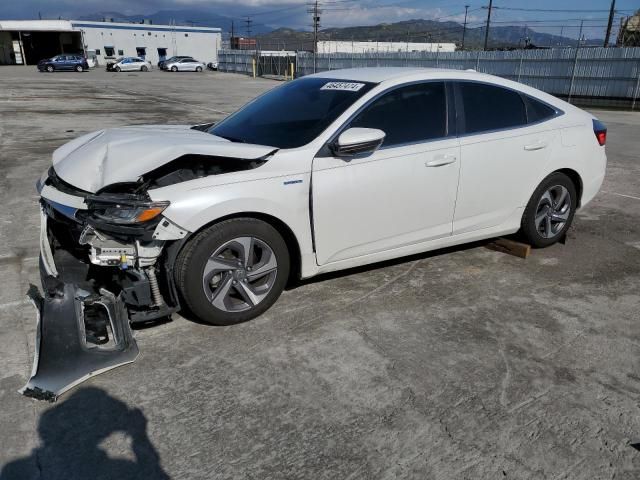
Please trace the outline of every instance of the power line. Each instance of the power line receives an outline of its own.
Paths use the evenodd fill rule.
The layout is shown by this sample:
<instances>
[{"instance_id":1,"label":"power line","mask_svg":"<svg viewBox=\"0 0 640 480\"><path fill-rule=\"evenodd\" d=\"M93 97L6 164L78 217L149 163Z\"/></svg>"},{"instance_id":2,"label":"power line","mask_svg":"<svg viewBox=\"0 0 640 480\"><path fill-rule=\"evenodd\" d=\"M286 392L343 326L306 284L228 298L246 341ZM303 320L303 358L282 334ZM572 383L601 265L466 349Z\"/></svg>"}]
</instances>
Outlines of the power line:
<instances>
[{"instance_id":1,"label":"power line","mask_svg":"<svg viewBox=\"0 0 640 480\"><path fill-rule=\"evenodd\" d=\"M535 12L554 13L552 12L567 13L599 13L608 12L611 10L593 9L549 9L531 8L527 8L505 7L495 6L494 9L514 11ZM633 11L631 10L617 10L618 12L627 11ZM481 8L487 8L486 6Z\"/></svg>"}]
</instances>

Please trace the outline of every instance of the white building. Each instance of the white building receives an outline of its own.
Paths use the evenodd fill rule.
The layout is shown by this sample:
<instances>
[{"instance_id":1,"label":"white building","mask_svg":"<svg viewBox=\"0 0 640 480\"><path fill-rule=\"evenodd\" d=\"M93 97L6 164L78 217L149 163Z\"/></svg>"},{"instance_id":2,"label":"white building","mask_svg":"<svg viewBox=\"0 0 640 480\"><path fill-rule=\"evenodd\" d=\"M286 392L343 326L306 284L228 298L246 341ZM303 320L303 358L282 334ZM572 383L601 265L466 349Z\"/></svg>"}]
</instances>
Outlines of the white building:
<instances>
[{"instance_id":1,"label":"white building","mask_svg":"<svg viewBox=\"0 0 640 480\"><path fill-rule=\"evenodd\" d=\"M329 41L318 41L318 53L363 53L420 52L451 52L455 51L456 47L455 43L423 43L411 42L355 41Z\"/></svg>"},{"instance_id":2,"label":"white building","mask_svg":"<svg viewBox=\"0 0 640 480\"><path fill-rule=\"evenodd\" d=\"M91 56L95 53L99 65L105 65L107 60L123 56L136 56L143 57L155 64L161 59L175 55L188 55L206 63L212 61L217 62L217 52L221 45L221 29L217 28L124 23L54 20L4 21L0 20L0 64L20 64L35 65L41 59L64 53L82 53Z\"/></svg>"}]
</instances>

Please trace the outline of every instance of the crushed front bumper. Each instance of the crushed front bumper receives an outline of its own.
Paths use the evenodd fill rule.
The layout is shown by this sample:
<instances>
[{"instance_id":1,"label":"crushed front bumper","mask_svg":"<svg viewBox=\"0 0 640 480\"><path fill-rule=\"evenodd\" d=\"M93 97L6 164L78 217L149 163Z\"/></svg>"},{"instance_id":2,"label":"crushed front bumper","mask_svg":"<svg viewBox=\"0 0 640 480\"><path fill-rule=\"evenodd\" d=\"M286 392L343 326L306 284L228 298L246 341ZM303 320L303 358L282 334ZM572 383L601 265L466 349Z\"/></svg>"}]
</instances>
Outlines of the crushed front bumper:
<instances>
[{"instance_id":1,"label":"crushed front bumper","mask_svg":"<svg viewBox=\"0 0 640 480\"><path fill-rule=\"evenodd\" d=\"M133 362L137 358L139 351L131 330L125 306L121 299L106 290L101 289L98 294L93 294L75 285L57 281L54 277L48 275L45 279L46 288L44 298L33 285L28 294L37 311L37 329L34 360L31 378L19 392L26 396L42 400L55 401L60 394L92 376L122 365Z\"/></svg>"},{"instance_id":2,"label":"crushed front bumper","mask_svg":"<svg viewBox=\"0 0 640 480\"><path fill-rule=\"evenodd\" d=\"M137 358L139 351L132 332L128 313L122 292L117 295L87 279L85 269L56 264L48 236L47 215L43 210L40 237L40 270L44 295L40 294L33 284L27 294L37 311L37 328L34 360L31 377L20 392L26 396L42 400L55 401L62 393L90 377L133 361Z\"/></svg>"}]
</instances>

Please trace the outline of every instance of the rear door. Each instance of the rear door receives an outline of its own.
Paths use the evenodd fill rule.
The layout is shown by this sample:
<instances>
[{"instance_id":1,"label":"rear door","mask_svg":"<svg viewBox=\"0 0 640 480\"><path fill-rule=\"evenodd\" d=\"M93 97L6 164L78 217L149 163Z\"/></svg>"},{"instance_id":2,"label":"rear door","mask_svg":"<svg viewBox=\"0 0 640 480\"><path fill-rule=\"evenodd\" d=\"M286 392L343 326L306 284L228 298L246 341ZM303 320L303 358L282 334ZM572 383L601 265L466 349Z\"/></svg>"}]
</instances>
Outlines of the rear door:
<instances>
[{"instance_id":1,"label":"rear door","mask_svg":"<svg viewBox=\"0 0 640 480\"><path fill-rule=\"evenodd\" d=\"M557 134L546 122L527 122L526 96L515 90L497 85L472 81L456 81L456 104L461 123L460 145L461 149L461 165L459 186L454 218L453 233L458 234L497 226L517 216L532 194L540 172L548 159Z\"/></svg>"}]
</instances>

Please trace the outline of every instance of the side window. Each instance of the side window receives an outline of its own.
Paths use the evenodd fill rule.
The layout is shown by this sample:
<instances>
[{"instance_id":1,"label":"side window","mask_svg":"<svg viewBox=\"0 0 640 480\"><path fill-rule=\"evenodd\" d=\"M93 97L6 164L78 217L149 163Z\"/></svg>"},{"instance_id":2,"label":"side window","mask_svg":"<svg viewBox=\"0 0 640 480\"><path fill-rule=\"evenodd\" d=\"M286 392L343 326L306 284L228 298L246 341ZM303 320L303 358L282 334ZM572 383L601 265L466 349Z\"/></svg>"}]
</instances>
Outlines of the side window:
<instances>
[{"instance_id":1,"label":"side window","mask_svg":"<svg viewBox=\"0 0 640 480\"><path fill-rule=\"evenodd\" d=\"M501 87L492 85L472 82L459 82L464 111L466 133L476 133L515 127L526 125L527 121L525 106L521 96L518 92Z\"/></svg>"},{"instance_id":2,"label":"side window","mask_svg":"<svg viewBox=\"0 0 640 480\"><path fill-rule=\"evenodd\" d=\"M389 146L424 141L432 139L445 137L447 133L447 114L445 86L443 82L428 82L420 84L415 84L395 89L375 100L352 120L350 127L373 128L383 130L386 134L383 146Z\"/></svg>"},{"instance_id":3,"label":"side window","mask_svg":"<svg viewBox=\"0 0 640 480\"><path fill-rule=\"evenodd\" d=\"M527 112L527 117L528 123L534 123L543 121L555 116L556 113L554 109L540 101L537 100L529 96L525 96L525 100Z\"/></svg>"},{"instance_id":4,"label":"side window","mask_svg":"<svg viewBox=\"0 0 640 480\"><path fill-rule=\"evenodd\" d=\"M123 53L124 55L123 50L118 50L118 55L123 55Z\"/></svg>"}]
</instances>

